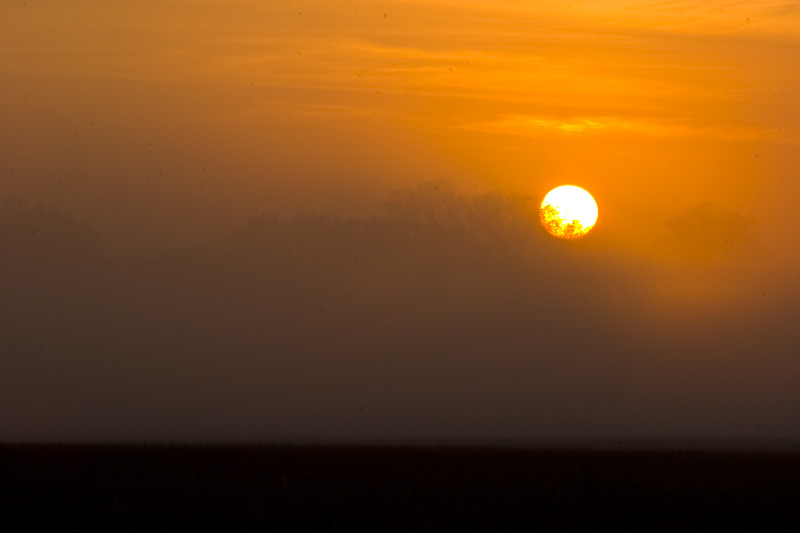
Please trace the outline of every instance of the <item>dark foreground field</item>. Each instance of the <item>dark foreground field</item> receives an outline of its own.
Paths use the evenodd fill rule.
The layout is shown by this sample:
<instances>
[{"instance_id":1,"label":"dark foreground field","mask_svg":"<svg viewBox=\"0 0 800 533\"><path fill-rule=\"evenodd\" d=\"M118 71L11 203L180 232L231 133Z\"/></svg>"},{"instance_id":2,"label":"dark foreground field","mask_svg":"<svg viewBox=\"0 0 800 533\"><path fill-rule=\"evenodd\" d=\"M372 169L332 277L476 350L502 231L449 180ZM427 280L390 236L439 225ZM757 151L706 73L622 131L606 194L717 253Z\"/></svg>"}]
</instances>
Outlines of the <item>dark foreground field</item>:
<instances>
[{"instance_id":1,"label":"dark foreground field","mask_svg":"<svg viewBox=\"0 0 800 533\"><path fill-rule=\"evenodd\" d=\"M209 446L6 446L0 446L0 531L31 530L85 531L92 526L131 530L301 530L492 531L523 528L564 529L573 525L583 529L658 530L685 528L724 531L795 530L800 523L800 453L543 450L480 448Z\"/></svg>"}]
</instances>

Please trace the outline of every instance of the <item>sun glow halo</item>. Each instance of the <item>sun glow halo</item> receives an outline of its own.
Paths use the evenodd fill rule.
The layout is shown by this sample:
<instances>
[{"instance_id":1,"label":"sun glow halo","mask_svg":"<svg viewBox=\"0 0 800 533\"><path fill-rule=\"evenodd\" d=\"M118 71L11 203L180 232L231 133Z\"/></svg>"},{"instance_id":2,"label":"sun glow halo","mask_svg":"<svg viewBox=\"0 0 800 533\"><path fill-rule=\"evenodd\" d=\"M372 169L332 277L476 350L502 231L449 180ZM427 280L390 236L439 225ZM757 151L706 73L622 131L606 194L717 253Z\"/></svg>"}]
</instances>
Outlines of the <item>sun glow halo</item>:
<instances>
[{"instance_id":1,"label":"sun glow halo","mask_svg":"<svg viewBox=\"0 0 800 533\"><path fill-rule=\"evenodd\" d=\"M564 185L556 188L547 193L541 204L540 211L540 218L543 225L548 232L556 237L568 239L584 237L594 226L598 217L598 207L592 196L582 188L570 185Z\"/></svg>"}]
</instances>

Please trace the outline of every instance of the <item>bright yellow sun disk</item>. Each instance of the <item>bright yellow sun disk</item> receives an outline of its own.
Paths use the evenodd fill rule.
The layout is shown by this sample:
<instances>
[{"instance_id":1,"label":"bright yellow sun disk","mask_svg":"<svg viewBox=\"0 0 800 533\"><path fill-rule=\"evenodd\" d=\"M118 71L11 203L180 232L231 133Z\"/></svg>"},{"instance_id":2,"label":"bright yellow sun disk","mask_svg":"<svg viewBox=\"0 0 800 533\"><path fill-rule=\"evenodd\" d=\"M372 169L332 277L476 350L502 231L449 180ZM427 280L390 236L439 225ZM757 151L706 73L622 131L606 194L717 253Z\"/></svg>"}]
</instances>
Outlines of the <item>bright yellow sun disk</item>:
<instances>
[{"instance_id":1,"label":"bright yellow sun disk","mask_svg":"<svg viewBox=\"0 0 800 533\"><path fill-rule=\"evenodd\" d=\"M564 185L551 190L543 199L540 210L540 219L546 230L556 237L569 239L582 237L592 229L598 219L598 207L592 196L582 188L570 185Z\"/></svg>"}]
</instances>

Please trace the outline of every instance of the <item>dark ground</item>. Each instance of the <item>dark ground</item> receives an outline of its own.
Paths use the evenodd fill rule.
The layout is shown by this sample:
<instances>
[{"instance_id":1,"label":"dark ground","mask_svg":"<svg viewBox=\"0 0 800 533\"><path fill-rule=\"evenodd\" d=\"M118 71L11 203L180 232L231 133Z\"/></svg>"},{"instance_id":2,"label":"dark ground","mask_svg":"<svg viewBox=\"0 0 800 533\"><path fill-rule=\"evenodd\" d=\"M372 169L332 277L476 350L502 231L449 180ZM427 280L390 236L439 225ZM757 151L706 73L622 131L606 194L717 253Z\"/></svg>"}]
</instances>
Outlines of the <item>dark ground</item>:
<instances>
[{"instance_id":1,"label":"dark ground","mask_svg":"<svg viewBox=\"0 0 800 533\"><path fill-rule=\"evenodd\" d=\"M710 531L796 530L800 522L800 452L774 452L527 450L514 448L287 446L0 445L0 531L35 530L85 531L93 526L116 530L246 530L492 531L540 528L563 531L568 528L648 531L686 529Z\"/></svg>"}]
</instances>

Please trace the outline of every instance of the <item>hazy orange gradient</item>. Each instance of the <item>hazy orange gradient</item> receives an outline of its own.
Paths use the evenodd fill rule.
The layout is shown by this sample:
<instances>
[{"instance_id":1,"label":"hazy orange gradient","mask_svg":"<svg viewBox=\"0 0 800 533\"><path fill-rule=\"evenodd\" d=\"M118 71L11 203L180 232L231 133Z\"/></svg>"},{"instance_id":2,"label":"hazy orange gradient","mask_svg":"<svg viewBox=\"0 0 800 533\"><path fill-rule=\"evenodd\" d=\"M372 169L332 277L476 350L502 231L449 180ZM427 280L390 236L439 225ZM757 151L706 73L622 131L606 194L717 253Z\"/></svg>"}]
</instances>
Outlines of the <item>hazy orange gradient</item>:
<instances>
[{"instance_id":1,"label":"hazy orange gradient","mask_svg":"<svg viewBox=\"0 0 800 533\"><path fill-rule=\"evenodd\" d=\"M800 237L796 231L800 193L800 5L797 1L458 0L224 0L5 0L0 3L0 241L0 440L86 438L166 438L152 428L183 429L185 438L347 438L437 436L697 436L797 438ZM538 221L538 207L547 190L573 183L591 192L602 216L582 239L551 239Z\"/></svg>"},{"instance_id":2,"label":"hazy orange gradient","mask_svg":"<svg viewBox=\"0 0 800 533\"><path fill-rule=\"evenodd\" d=\"M775 252L797 262L797 239L779 229L792 225L792 200L798 193L800 106L796 97L800 79L800 10L795 2L501 1L487 4L465 1L291 1L278 3L170 0L135 2L80 0L67 3L4 2L0 12L5 28L0 39L1 152L4 194L61 204L136 241L141 226L130 223L141 212L171 241L208 239L257 212L365 214L378 207L387 192L406 184L447 177L469 192L498 188L539 196L557 184L578 182L593 192L605 216L597 236L637 253L653 246L668 220L685 208L708 202L758 219L765 238L780 234Z\"/></svg>"}]
</instances>

